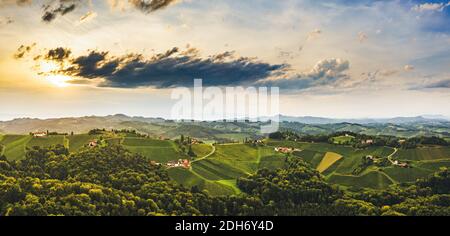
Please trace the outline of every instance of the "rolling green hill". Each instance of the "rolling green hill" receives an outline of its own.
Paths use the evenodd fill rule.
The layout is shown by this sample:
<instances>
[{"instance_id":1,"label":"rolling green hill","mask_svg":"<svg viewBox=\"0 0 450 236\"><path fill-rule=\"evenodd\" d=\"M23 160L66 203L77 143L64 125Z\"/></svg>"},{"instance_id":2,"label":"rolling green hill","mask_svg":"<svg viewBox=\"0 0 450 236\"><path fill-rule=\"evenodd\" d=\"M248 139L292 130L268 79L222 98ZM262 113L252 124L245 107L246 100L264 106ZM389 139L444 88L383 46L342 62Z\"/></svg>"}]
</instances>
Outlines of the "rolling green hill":
<instances>
[{"instance_id":1,"label":"rolling green hill","mask_svg":"<svg viewBox=\"0 0 450 236\"><path fill-rule=\"evenodd\" d=\"M338 136L333 138L333 142L337 144L344 144L349 142L353 140L355 138L352 136Z\"/></svg>"},{"instance_id":2,"label":"rolling green hill","mask_svg":"<svg viewBox=\"0 0 450 236\"><path fill-rule=\"evenodd\" d=\"M3 155L5 155L8 159L12 160L16 160L23 159L25 155L26 146L28 142L32 139L32 137L28 135L4 135L0 143L3 147L2 149Z\"/></svg>"},{"instance_id":3,"label":"rolling green hill","mask_svg":"<svg viewBox=\"0 0 450 236\"><path fill-rule=\"evenodd\" d=\"M242 144L231 144L227 145L216 145L216 152L207 158L202 160L196 161L192 163L192 170L205 178L211 180L228 180L254 173L259 169L264 167L275 168L283 166L285 158L285 156L276 152L270 147L254 147L250 145Z\"/></svg>"},{"instance_id":4,"label":"rolling green hill","mask_svg":"<svg viewBox=\"0 0 450 236\"><path fill-rule=\"evenodd\" d=\"M421 168L433 171L436 171L443 167L445 167L450 168L450 159L446 159L444 160L440 160L422 161L418 162L416 165Z\"/></svg>"},{"instance_id":5,"label":"rolling green hill","mask_svg":"<svg viewBox=\"0 0 450 236\"><path fill-rule=\"evenodd\" d=\"M181 168L169 168L168 171L170 178L185 187L192 188L190 187L196 186L200 189L207 190L210 194L214 196L225 195L229 195L239 193L234 186L229 184L225 182L217 181L211 181L201 177L188 170Z\"/></svg>"},{"instance_id":6,"label":"rolling green hill","mask_svg":"<svg viewBox=\"0 0 450 236\"><path fill-rule=\"evenodd\" d=\"M285 166L285 160L286 158L279 155L271 155L267 156L262 156L259 163L258 168L259 169L267 168L268 169L274 170L280 168L284 168Z\"/></svg>"},{"instance_id":7,"label":"rolling green hill","mask_svg":"<svg viewBox=\"0 0 450 236\"><path fill-rule=\"evenodd\" d=\"M95 135L81 134L77 135L70 136L70 135L66 137L69 141L69 150L70 152L74 152L79 150L86 145L91 141L97 138Z\"/></svg>"},{"instance_id":8,"label":"rolling green hill","mask_svg":"<svg viewBox=\"0 0 450 236\"><path fill-rule=\"evenodd\" d=\"M382 170L396 181L399 182L413 182L420 178L423 178L428 176L434 172L430 170L418 167L408 168L390 167Z\"/></svg>"},{"instance_id":9,"label":"rolling green hill","mask_svg":"<svg viewBox=\"0 0 450 236\"><path fill-rule=\"evenodd\" d=\"M214 159L205 159L192 163L192 170L199 175L209 180L224 180L235 179L242 176L248 174L242 170L229 165L221 161Z\"/></svg>"},{"instance_id":10,"label":"rolling green hill","mask_svg":"<svg viewBox=\"0 0 450 236\"><path fill-rule=\"evenodd\" d=\"M450 147L442 147L427 146L423 147L420 147L412 149L402 149L398 151L394 157L403 160L417 160L415 161L424 160L446 159L450 159Z\"/></svg>"},{"instance_id":11,"label":"rolling green hill","mask_svg":"<svg viewBox=\"0 0 450 236\"><path fill-rule=\"evenodd\" d=\"M151 160L153 160L158 162L165 163L172 160L177 160L181 158L186 158L186 156L179 151L176 145L173 141L167 140L160 140L144 138L125 137L122 144L128 149L133 152L141 154Z\"/></svg>"},{"instance_id":12,"label":"rolling green hill","mask_svg":"<svg viewBox=\"0 0 450 236\"><path fill-rule=\"evenodd\" d=\"M401 149L394 155L394 159L401 159L416 160L412 164L410 168L403 168L391 166L381 167L382 172L378 171L374 168L370 168L358 176L352 174L353 170L361 164L362 158L369 155L385 158L394 153L394 149L387 147L370 147L362 149L356 149L349 146L338 145L322 143L301 143L290 141L284 141L268 140L268 145L275 146L283 146L297 148L301 149L302 151L294 153L294 156L301 158L310 164L313 168L317 168L323 175L327 176L327 180L331 183L352 187L371 188L380 189L385 188L394 183L412 182L419 178L426 177L441 167L450 167L449 147L422 147L414 149ZM338 154L343 157L339 159L333 158L333 162L325 166L324 157L330 152Z\"/></svg>"},{"instance_id":13,"label":"rolling green hill","mask_svg":"<svg viewBox=\"0 0 450 236\"><path fill-rule=\"evenodd\" d=\"M211 145L207 144L194 144L193 146L192 144L192 149L194 153L195 153L197 158L200 158L206 156L212 152L213 151L213 147Z\"/></svg>"},{"instance_id":14,"label":"rolling green hill","mask_svg":"<svg viewBox=\"0 0 450 236\"><path fill-rule=\"evenodd\" d=\"M324 176L328 182L347 187L382 189L394 184L412 182L419 178L426 177L442 167L450 167L450 147L440 146L422 146L412 149L399 149L394 153L394 148L374 146L358 148L337 143L344 143L348 136L337 136L342 139L335 144L271 140L264 140L265 145L241 144L232 143L226 144L198 144L192 145L192 150L197 155L193 158L190 169L171 168L168 173L173 180L189 188L194 186L207 191L214 195L224 195L235 194L240 192L236 185L237 178L253 174L259 170L265 168L273 170L285 167L286 160L290 158L301 158ZM11 160L18 160L24 158L26 149L35 146L43 147L61 144L68 148L70 152L79 151L92 140L98 139L105 140L104 144L113 144L122 145L132 152L141 154L148 159L164 164L170 160L188 159L186 146L180 146L176 141L141 137L137 134L117 133L108 131L98 135L79 134L71 135L53 135L46 137L36 138L29 135L0 135L0 154L4 155ZM368 156L376 157L382 160L388 161L388 156L392 156L392 160L407 161L410 168L400 168L389 162L379 166L372 163L367 164L363 161ZM206 131L207 128L197 131L204 134L208 133L224 138L230 138L237 133L223 132L221 124L216 124L213 130ZM285 154L274 151L274 147L289 147L299 149L290 154ZM172 126L171 127L179 131L194 129L193 125ZM232 129L236 131L244 128L234 124ZM354 172L358 168L365 164L369 165L363 168L361 172ZM240 138L246 137L246 132L234 137Z\"/></svg>"},{"instance_id":15,"label":"rolling green hill","mask_svg":"<svg viewBox=\"0 0 450 236\"><path fill-rule=\"evenodd\" d=\"M295 154L296 156L301 158L305 161L311 165L311 167L315 168L318 166L322 159L325 154L326 153L309 150L303 150L300 152L295 152Z\"/></svg>"},{"instance_id":16,"label":"rolling green hill","mask_svg":"<svg viewBox=\"0 0 450 236\"><path fill-rule=\"evenodd\" d=\"M350 187L369 188L378 189L382 189L387 187L393 183L387 175L381 172L377 171L373 171L361 176L353 176L347 175L333 174L326 180L331 183L347 186Z\"/></svg>"},{"instance_id":17,"label":"rolling green hill","mask_svg":"<svg viewBox=\"0 0 450 236\"><path fill-rule=\"evenodd\" d=\"M56 136L39 137L35 137L31 138L26 145L26 147L30 148L35 146L44 147L50 147L50 146L59 144L68 147L68 142L63 135L54 135Z\"/></svg>"}]
</instances>

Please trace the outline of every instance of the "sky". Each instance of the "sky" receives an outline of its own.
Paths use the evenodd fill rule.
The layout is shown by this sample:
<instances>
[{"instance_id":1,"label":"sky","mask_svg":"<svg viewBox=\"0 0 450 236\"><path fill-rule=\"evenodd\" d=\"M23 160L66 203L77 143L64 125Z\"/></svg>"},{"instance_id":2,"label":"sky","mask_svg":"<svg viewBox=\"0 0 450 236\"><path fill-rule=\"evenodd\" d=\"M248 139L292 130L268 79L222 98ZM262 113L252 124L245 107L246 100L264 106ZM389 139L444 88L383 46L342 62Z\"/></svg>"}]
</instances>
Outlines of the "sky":
<instances>
[{"instance_id":1,"label":"sky","mask_svg":"<svg viewBox=\"0 0 450 236\"><path fill-rule=\"evenodd\" d=\"M316 1L312 0L118 0L0 0L0 121L21 117L43 118L76 116L122 114L151 117L170 117L170 109L176 101L171 99L171 91L177 87L192 87L194 78L202 78L204 86L280 87L280 114L296 116L315 116L339 118L371 118L428 115L450 116L450 1L412 0L357 0Z\"/></svg>"}]
</instances>

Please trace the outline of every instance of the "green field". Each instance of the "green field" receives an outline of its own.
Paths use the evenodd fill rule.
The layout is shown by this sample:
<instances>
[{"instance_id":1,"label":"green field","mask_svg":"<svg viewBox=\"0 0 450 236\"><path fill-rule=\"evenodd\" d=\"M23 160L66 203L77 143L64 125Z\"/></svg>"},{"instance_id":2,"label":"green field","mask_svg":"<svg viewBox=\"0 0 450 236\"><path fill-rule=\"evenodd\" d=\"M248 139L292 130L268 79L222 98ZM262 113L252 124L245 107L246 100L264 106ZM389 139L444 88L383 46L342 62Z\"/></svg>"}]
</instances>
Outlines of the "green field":
<instances>
[{"instance_id":1,"label":"green field","mask_svg":"<svg viewBox=\"0 0 450 236\"><path fill-rule=\"evenodd\" d=\"M318 166L322 159L325 154L326 153L320 152L318 152L310 150L302 150L301 152L297 152L296 151L295 156L302 158L305 161L311 165L311 167L315 168Z\"/></svg>"},{"instance_id":2,"label":"green field","mask_svg":"<svg viewBox=\"0 0 450 236\"><path fill-rule=\"evenodd\" d=\"M450 166L450 160L432 160L437 158L433 155L444 156L448 148L437 148L433 147L405 151L416 153L417 159L426 161L417 161L412 164L412 168L402 168L391 166L379 168L370 167L359 176L352 175L353 170L361 163L363 157L369 155L385 158L394 152L394 148L384 147L370 147L363 149L356 149L349 146L323 143L302 143L290 141L279 141L269 140L266 146L259 147L243 144L233 144L217 145L214 153L205 159L200 159L192 163L192 170L171 170L171 172L183 172L182 177L177 178L175 173L170 177L186 186L198 186L205 190L208 186L221 189L217 192L223 192L223 185L232 188L234 193L238 191L235 182L236 178L251 174L262 168L275 169L285 167L286 155L273 151L274 147L283 146L297 148L301 150L293 153L290 158L301 158L326 176L327 181L331 183L349 187L383 189L394 183L412 182L419 178L426 177L435 170L443 166ZM151 144L160 147L167 147L169 143L165 143L158 140L124 140L131 148L138 148L143 144ZM211 153L212 149L208 144L193 145L193 150L199 157L203 157ZM404 150L399 150L398 155L405 155Z\"/></svg>"},{"instance_id":3,"label":"green field","mask_svg":"<svg viewBox=\"0 0 450 236\"><path fill-rule=\"evenodd\" d=\"M415 165L421 168L433 171L436 171L443 167L445 167L450 168L450 159L446 160L441 160L423 161L419 162Z\"/></svg>"},{"instance_id":4,"label":"green field","mask_svg":"<svg viewBox=\"0 0 450 236\"><path fill-rule=\"evenodd\" d=\"M193 160L191 169L171 168L168 173L172 179L188 188L195 186L207 191L214 195L225 195L241 193L236 184L237 178L253 174L259 170L265 168L272 170L284 167L288 158L301 158L321 173L329 183L336 184L347 187L383 189L392 184L410 182L428 176L443 167L450 167L450 147L438 147L430 146L413 149L400 149L392 158L402 160L407 160L412 168L401 168L390 165L386 166L369 166L358 176L351 174L362 162L364 157L368 155L385 158L394 153L394 149L387 147L371 147L359 149L344 145L324 143L304 143L288 141L267 140L267 146L259 146L247 144L225 144L221 145L201 144L192 145L192 149L196 156ZM80 150L90 141L101 137L84 134L64 136L60 135L36 138L29 135L0 135L0 154L4 154L8 159L15 160L23 159L27 148L38 146L44 147L61 144L69 148L70 153ZM140 154L149 159L162 163L183 158L188 158L174 141L137 137L127 137L112 135L107 137L103 136L108 144L120 144L131 151ZM291 154L283 154L274 151L274 147L281 146L301 149ZM349 136L341 136L336 138L343 142Z\"/></svg>"},{"instance_id":5,"label":"green field","mask_svg":"<svg viewBox=\"0 0 450 236\"><path fill-rule=\"evenodd\" d=\"M212 152L213 151L213 147L211 145L207 144L194 144L193 146L192 144L192 149L195 154L196 154L197 158L200 158L206 156Z\"/></svg>"},{"instance_id":6,"label":"green field","mask_svg":"<svg viewBox=\"0 0 450 236\"><path fill-rule=\"evenodd\" d=\"M235 182L223 181L212 181L205 179L194 173L188 170L181 168L172 168L168 169L169 177L173 180L185 187L190 188L196 185L200 189L206 190L211 194L215 196L224 195L238 194L240 192L235 185Z\"/></svg>"},{"instance_id":7,"label":"green field","mask_svg":"<svg viewBox=\"0 0 450 236\"><path fill-rule=\"evenodd\" d=\"M284 159L284 155L276 152L270 147L254 147L250 145L242 144L236 144L232 145L216 145L216 152L209 158L220 162L238 169L245 173L253 173L257 171L259 163L262 157L267 156L278 156Z\"/></svg>"},{"instance_id":8,"label":"green field","mask_svg":"<svg viewBox=\"0 0 450 236\"><path fill-rule=\"evenodd\" d=\"M336 166L332 166L334 172L339 174L348 175L352 173L355 168L360 164L361 158L367 155L386 157L391 154L395 150L393 148L385 147L371 147L364 149L356 149L349 146L345 146L341 145L324 143L302 143L290 141L279 141L269 140L268 145L275 146L284 146L289 147L298 148L302 150L301 152L295 152L295 156L300 157L310 164L313 168L317 168L322 161L322 160L326 152L332 152L341 155L342 159L336 162Z\"/></svg>"},{"instance_id":9,"label":"green field","mask_svg":"<svg viewBox=\"0 0 450 236\"><path fill-rule=\"evenodd\" d=\"M148 159L163 163L165 163L172 160L176 160L181 158L185 158L187 157L178 151L176 145L173 141L165 140L160 140L145 138L140 138L128 137L124 139L122 144L128 149L133 152L138 153L148 158Z\"/></svg>"},{"instance_id":10,"label":"green field","mask_svg":"<svg viewBox=\"0 0 450 236\"><path fill-rule=\"evenodd\" d=\"M331 183L342 185L350 187L369 188L378 189L382 189L387 187L393 183L385 174L378 171L373 171L361 176L355 176L345 175L333 174L326 180Z\"/></svg>"},{"instance_id":11,"label":"green field","mask_svg":"<svg viewBox=\"0 0 450 236\"><path fill-rule=\"evenodd\" d=\"M237 186L236 180L220 180L215 182L218 183L222 185L224 185L231 188L231 190L232 188L235 194L240 194L241 192L241 191Z\"/></svg>"},{"instance_id":12,"label":"green field","mask_svg":"<svg viewBox=\"0 0 450 236\"><path fill-rule=\"evenodd\" d=\"M333 137L332 139L334 143L339 144L344 144L352 141L355 138L352 136L336 136L338 137Z\"/></svg>"},{"instance_id":13,"label":"green field","mask_svg":"<svg viewBox=\"0 0 450 236\"><path fill-rule=\"evenodd\" d=\"M5 155L8 159L13 160L19 160L24 158L25 156L25 151L27 143L32 139L32 137L28 135L5 135L0 142L0 143L3 147L2 149L3 155Z\"/></svg>"},{"instance_id":14,"label":"green field","mask_svg":"<svg viewBox=\"0 0 450 236\"><path fill-rule=\"evenodd\" d=\"M192 169L190 174L186 174L187 170L171 170L173 179L186 186L196 185L216 194L229 194L231 189L234 194L241 192L236 185L236 179L240 177L255 173L258 169L265 168L274 169L283 167L285 163L285 156L276 152L270 147L256 147L244 144L231 144L227 145L216 145L214 153L206 158L192 162ZM212 149L209 145L202 144L193 146L193 150L205 156L211 153Z\"/></svg>"},{"instance_id":15,"label":"green field","mask_svg":"<svg viewBox=\"0 0 450 236\"><path fill-rule=\"evenodd\" d=\"M239 177L244 176L251 173L247 173L242 170L226 164L220 161L213 159L205 159L192 163L192 170L196 173L208 180L224 180L235 179Z\"/></svg>"},{"instance_id":16,"label":"green field","mask_svg":"<svg viewBox=\"0 0 450 236\"><path fill-rule=\"evenodd\" d=\"M34 137L30 139L26 146L29 148L37 146L40 147L49 147L53 145L57 145L58 144L63 145L67 147L68 142L66 141L64 136L62 135L57 135L53 136L39 137Z\"/></svg>"},{"instance_id":17,"label":"green field","mask_svg":"<svg viewBox=\"0 0 450 236\"><path fill-rule=\"evenodd\" d=\"M199 175L207 179L216 181L221 180L231 180L236 178L254 173L261 168L278 168L284 166L285 157L284 155L277 153L270 147L254 147L250 145L242 144L233 144L231 145L216 145L216 150L214 154L205 159L198 161L192 163L192 170Z\"/></svg>"},{"instance_id":18,"label":"green field","mask_svg":"<svg viewBox=\"0 0 450 236\"><path fill-rule=\"evenodd\" d=\"M286 158L279 155L274 155L270 156L265 156L261 157L259 164L258 169L261 169L266 168L270 170L275 170L279 168L283 168L284 167L286 162L285 163Z\"/></svg>"},{"instance_id":19,"label":"green field","mask_svg":"<svg viewBox=\"0 0 450 236\"><path fill-rule=\"evenodd\" d=\"M431 147L420 147L413 149L400 149L397 154L393 157L403 160L417 160L415 161L424 160L449 159L450 159L450 147L433 147L429 146Z\"/></svg>"},{"instance_id":20,"label":"green field","mask_svg":"<svg viewBox=\"0 0 450 236\"><path fill-rule=\"evenodd\" d=\"M97 138L95 137L97 136L85 134L76 134L78 135L74 135L66 136L66 137L69 141L69 150L70 152L74 152L79 150L86 145L90 143L89 142Z\"/></svg>"},{"instance_id":21,"label":"green field","mask_svg":"<svg viewBox=\"0 0 450 236\"><path fill-rule=\"evenodd\" d=\"M382 170L387 174L393 179L398 182L413 182L418 179L426 177L433 173L433 171L426 169L417 167L411 168L410 168L389 167Z\"/></svg>"}]
</instances>

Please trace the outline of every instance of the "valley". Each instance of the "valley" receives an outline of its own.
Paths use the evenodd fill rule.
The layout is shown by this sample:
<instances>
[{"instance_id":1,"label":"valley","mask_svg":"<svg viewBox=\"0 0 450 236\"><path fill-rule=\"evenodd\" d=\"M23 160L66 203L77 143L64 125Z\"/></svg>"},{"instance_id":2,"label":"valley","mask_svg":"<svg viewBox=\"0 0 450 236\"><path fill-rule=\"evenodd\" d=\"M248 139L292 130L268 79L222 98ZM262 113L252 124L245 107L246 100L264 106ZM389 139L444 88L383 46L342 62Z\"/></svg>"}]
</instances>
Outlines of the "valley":
<instances>
[{"instance_id":1,"label":"valley","mask_svg":"<svg viewBox=\"0 0 450 236\"><path fill-rule=\"evenodd\" d=\"M303 136L292 131L282 132L282 137L242 134L230 136L234 129L220 132L228 135L217 138L213 135L205 137L204 133L195 138L184 134L172 138L147 134L131 129L95 129L83 134L48 132L41 138L31 133L27 135L4 134L0 136L1 154L13 162L24 159L27 151L35 146L46 147L60 145L72 152L76 152L92 148L100 148L113 145L119 145L132 152L140 155L150 162L165 166L171 179L185 187L206 190L213 195L231 195L240 194L241 190L236 186L236 180L241 177L252 175L263 169L275 170L284 167L289 159L301 159L322 174L327 182L352 191L359 191L364 188L373 189L384 189L397 184L412 183L418 179L426 177L444 167L450 167L450 147L446 145L421 144L411 148L392 146L392 143L403 143L413 139L366 135L343 131L325 136L317 135L301 140ZM212 128L203 128L206 133L214 133L218 126L230 128L230 124L220 124ZM183 129L190 135L189 129ZM379 144L387 141L391 143Z\"/></svg>"}]
</instances>

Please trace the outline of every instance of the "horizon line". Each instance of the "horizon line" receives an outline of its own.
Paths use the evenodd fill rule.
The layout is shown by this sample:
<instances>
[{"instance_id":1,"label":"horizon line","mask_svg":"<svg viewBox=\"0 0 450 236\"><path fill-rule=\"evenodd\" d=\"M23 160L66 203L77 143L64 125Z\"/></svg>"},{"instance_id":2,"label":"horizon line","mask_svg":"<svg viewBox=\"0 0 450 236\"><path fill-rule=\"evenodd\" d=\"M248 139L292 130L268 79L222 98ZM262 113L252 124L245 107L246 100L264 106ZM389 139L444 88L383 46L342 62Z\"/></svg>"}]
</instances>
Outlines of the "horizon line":
<instances>
[{"instance_id":1,"label":"horizon line","mask_svg":"<svg viewBox=\"0 0 450 236\"><path fill-rule=\"evenodd\" d=\"M277 116L281 117L298 118L313 118L335 120L380 120L402 118L421 118L433 120L445 120L450 121L450 117L444 115L438 114L427 114L408 116L402 116L380 117L372 117L342 118L321 116L307 115L286 115L279 113L281 114L269 116L247 117L239 117L233 118L234 120L259 119L263 118L268 119ZM196 121L200 122L205 121L219 121L225 119L206 119L198 120L190 118L180 118L174 119L162 116L152 116L134 115L130 115L122 113L115 113L117 114L100 115L90 114L92 115L69 116L59 116L43 118L43 117L19 116L13 118L5 119L0 118L0 122L5 122L24 119L39 120L43 120L66 119L70 118L77 119L75 118L96 117L121 116L125 116L131 118L158 119L169 120L182 121ZM435 118L430 118L434 116Z\"/></svg>"}]
</instances>

